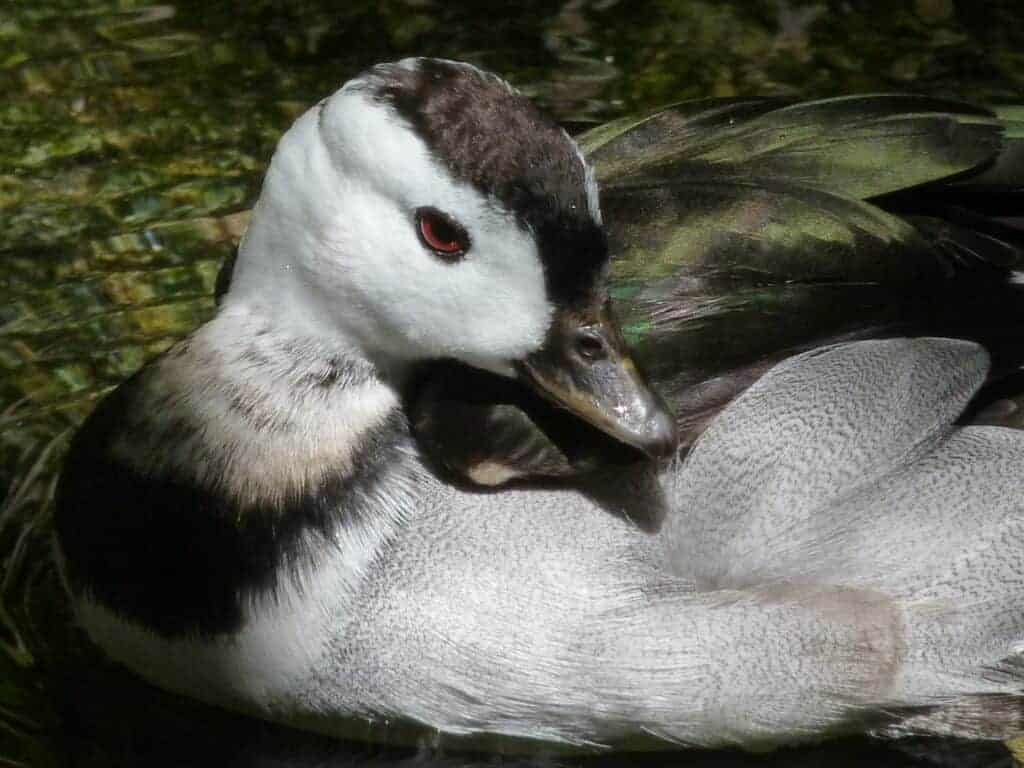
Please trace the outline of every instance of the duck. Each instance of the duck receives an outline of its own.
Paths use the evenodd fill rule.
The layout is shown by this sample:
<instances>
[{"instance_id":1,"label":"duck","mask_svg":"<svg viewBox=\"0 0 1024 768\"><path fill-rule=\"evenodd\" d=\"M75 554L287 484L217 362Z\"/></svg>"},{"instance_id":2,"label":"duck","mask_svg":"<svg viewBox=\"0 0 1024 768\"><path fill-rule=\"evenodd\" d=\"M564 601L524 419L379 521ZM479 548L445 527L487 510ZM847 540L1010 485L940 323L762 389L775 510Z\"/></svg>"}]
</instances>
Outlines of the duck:
<instances>
[{"instance_id":1,"label":"duck","mask_svg":"<svg viewBox=\"0 0 1024 768\"><path fill-rule=\"evenodd\" d=\"M298 118L277 146L216 315L102 399L73 438L58 485L54 524L62 574L81 628L107 655L157 687L236 712L334 736L512 751L739 747L756 750L856 733L1002 739L1021 733L1022 584L1016 549L1024 528L1024 431L962 422L983 389L1013 377L1020 253L1005 215L986 219L955 202L961 188L934 182L1002 173L1002 128L993 114L943 100L881 96L786 106L770 100L689 103L572 138L500 77L463 62L418 58L373 66ZM757 337L748 356L686 348L682 326L720 318ZM868 201L913 185L961 218L890 213ZM604 440L578 462L539 411ZM462 431L494 461L449 462L472 483L438 468ZM545 444L529 456L491 439L506 426ZM885 303L897 294L918 297L918 311L901 316ZM979 293L959 308L936 305L964 290ZM650 525L637 525L635 511L658 508ZM765 305L778 309L763 325L750 320ZM673 237L674 220L688 220L689 237ZM444 420L457 411L468 418L461 430ZM913 150L913 175L897 164ZM696 354L714 365L687 368Z\"/></svg>"}]
</instances>

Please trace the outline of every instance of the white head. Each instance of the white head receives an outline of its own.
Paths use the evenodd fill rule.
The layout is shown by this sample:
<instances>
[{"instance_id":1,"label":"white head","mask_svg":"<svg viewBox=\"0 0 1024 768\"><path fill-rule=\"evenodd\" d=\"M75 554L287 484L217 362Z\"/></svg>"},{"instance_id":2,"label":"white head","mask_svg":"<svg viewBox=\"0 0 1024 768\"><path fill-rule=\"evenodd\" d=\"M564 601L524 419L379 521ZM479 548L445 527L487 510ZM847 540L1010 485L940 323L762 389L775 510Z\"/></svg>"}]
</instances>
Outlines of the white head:
<instances>
[{"instance_id":1,"label":"white head","mask_svg":"<svg viewBox=\"0 0 1024 768\"><path fill-rule=\"evenodd\" d=\"M284 332L345 346L387 373L401 373L412 362L449 357L503 375L519 375L545 395L628 442L663 451L675 437L670 418L626 357L620 333L608 313L603 278L608 259L594 179L574 141L501 79L469 65L431 59L411 59L372 68L301 117L280 141L240 253L223 311L239 308L262 315Z\"/></svg>"},{"instance_id":2,"label":"white head","mask_svg":"<svg viewBox=\"0 0 1024 768\"><path fill-rule=\"evenodd\" d=\"M451 357L479 367L509 373L509 364L542 346L560 298L552 289L547 258L577 264L581 293L592 291L606 259L595 184L574 142L499 78L467 65L416 58L373 68L303 115L281 140L270 167L252 223L241 250L229 299L258 305L280 323L298 324L300 333L344 338L372 361L387 367L419 359ZM576 242L554 243L577 252L548 253L552 244L542 240L544 227L579 235ZM429 235L456 240L454 255L430 247Z\"/></svg>"}]
</instances>

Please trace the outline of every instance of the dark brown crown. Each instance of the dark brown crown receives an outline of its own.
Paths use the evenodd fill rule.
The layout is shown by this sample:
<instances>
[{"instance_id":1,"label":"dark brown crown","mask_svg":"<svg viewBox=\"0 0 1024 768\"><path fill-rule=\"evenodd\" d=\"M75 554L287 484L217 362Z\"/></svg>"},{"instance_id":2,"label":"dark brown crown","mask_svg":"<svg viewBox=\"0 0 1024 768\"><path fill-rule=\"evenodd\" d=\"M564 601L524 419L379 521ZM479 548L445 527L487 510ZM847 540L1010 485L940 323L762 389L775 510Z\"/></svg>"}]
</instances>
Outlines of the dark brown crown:
<instances>
[{"instance_id":1,"label":"dark brown crown","mask_svg":"<svg viewBox=\"0 0 1024 768\"><path fill-rule=\"evenodd\" d=\"M570 137L533 104L498 77L467 64L433 59L417 59L406 62L376 66L359 80L373 98L391 106L425 142L430 152L456 179L469 184L510 211L536 239L545 270L549 295L558 304L574 304L588 300L609 257L604 234L588 204L587 169Z\"/></svg>"}]
</instances>

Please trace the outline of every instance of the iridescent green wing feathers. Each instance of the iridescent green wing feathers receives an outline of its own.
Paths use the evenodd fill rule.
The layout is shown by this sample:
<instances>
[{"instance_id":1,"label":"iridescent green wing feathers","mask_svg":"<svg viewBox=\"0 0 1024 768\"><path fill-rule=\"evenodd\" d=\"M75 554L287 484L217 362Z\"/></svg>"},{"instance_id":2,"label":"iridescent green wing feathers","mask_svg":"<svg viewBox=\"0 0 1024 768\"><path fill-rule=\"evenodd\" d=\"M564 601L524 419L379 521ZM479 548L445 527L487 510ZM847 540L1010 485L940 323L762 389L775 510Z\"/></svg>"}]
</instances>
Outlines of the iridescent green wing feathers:
<instances>
[{"instance_id":1,"label":"iridescent green wing feathers","mask_svg":"<svg viewBox=\"0 0 1024 768\"><path fill-rule=\"evenodd\" d=\"M745 178L768 178L837 192L862 200L967 172L993 160L1002 148L1003 122L991 112L963 103L911 95L887 94L843 97L791 104L770 99L686 102L635 120L626 119L593 130L578 139L605 188L640 177L681 178L700 165L712 166L717 175Z\"/></svg>"},{"instance_id":2,"label":"iridescent green wing feathers","mask_svg":"<svg viewBox=\"0 0 1024 768\"><path fill-rule=\"evenodd\" d=\"M936 334L977 339L991 347L1000 371L1015 367L1024 353L1024 292L1012 276L1024 266L1023 234L985 214L993 198L1005 201L1024 189L1024 161L1012 158L1021 124L1011 109L997 114L957 102L907 95L870 95L788 104L773 100L701 101L681 104L635 119L627 118L586 133L579 139L602 182L602 205L613 251L612 293L638 357L676 407L682 427L694 438L712 416L775 361L799 350L840 339L884 335Z\"/></svg>"}]
</instances>

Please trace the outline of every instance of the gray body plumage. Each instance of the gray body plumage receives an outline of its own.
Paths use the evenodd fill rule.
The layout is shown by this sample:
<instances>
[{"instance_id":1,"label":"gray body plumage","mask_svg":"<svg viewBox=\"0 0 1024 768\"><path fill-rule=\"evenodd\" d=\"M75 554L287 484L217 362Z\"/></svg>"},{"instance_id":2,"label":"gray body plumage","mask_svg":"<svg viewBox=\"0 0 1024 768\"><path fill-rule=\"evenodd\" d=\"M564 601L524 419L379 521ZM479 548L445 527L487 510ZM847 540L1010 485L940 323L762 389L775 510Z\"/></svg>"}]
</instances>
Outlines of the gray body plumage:
<instances>
[{"instance_id":1,"label":"gray body plumage","mask_svg":"<svg viewBox=\"0 0 1024 768\"><path fill-rule=\"evenodd\" d=\"M759 746L863 729L931 731L937 721L957 736L1010 735L1017 730L1017 699L993 699L992 694L1015 694L1021 682L1007 663L1024 635L1018 543L1024 520L1024 433L1001 428L949 426L987 372L984 352L967 342L923 339L857 342L796 356L767 374L720 416L687 457L659 478L657 489L622 494L622 506L600 491L526 489L476 493L444 484L425 469L411 440L394 475L410 479L379 516L352 521L333 543L319 542L315 570L298 573L297 587L254 599L237 635L205 641L139 635L146 649L123 650L124 628L85 610L86 625L108 650L159 684L221 704L340 735L361 735L364 718L393 728L416 724L448 734L539 739L575 745L641 743L655 739L700 746ZM196 647L247 647L245 638L269 611L294 610L275 622L275 644L304 651L283 659L275 649L207 657ZM630 504L664 503L666 518L659 534L644 533L629 521ZM266 665L289 668L268 676Z\"/></svg>"}]
</instances>

